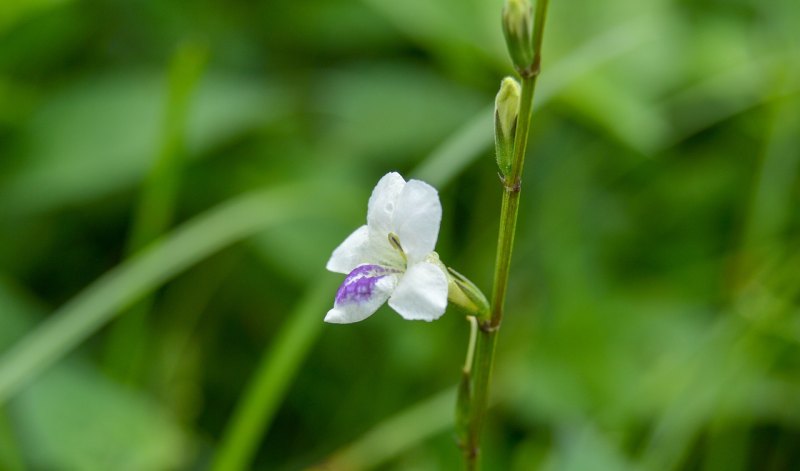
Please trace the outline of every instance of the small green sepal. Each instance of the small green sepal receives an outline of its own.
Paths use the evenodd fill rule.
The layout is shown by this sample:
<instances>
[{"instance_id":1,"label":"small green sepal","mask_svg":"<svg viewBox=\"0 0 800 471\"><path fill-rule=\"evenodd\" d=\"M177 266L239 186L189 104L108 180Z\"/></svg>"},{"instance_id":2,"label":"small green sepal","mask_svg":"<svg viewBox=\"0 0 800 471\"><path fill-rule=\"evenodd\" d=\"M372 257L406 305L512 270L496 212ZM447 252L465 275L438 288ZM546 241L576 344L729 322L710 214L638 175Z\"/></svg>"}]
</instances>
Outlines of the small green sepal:
<instances>
[{"instance_id":1,"label":"small green sepal","mask_svg":"<svg viewBox=\"0 0 800 471\"><path fill-rule=\"evenodd\" d=\"M448 300L452 303L462 308L470 315L475 317L480 321L489 320L490 312L488 300L478 287L465 277L453 269L447 267L449 287L448 292Z\"/></svg>"}]
</instances>

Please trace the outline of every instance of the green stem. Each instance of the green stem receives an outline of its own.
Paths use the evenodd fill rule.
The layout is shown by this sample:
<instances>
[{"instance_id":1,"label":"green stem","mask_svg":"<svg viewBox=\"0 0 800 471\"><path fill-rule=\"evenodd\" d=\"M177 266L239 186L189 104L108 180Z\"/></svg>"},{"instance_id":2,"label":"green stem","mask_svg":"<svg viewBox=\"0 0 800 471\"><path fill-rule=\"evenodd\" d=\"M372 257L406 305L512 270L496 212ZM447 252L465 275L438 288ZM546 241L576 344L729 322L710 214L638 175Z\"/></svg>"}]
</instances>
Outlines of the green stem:
<instances>
[{"instance_id":1,"label":"green stem","mask_svg":"<svg viewBox=\"0 0 800 471\"><path fill-rule=\"evenodd\" d=\"M491 318L487 321L481 322L476 347L471 375L470 399L466 414L467 436L462 446L467 470L477 470L479 466L480 436L485 420L488 403L490 382L498 331L502 321L518 213L522 174L527 146L533 100L540 64L542 37L548 0L537 1L534 30L534 57L532 66L522 72L520 107L515 138L511 171L503 177L503 191L494 280L491 302Z\"/></svg>"},{"instance_id":2,"label":"green stem","mask_svg":"<svg viewBox=\"0 0 800 471\"><path fill-rule=\"evenodd\" d=\"M386 419L349 445L339 450L323 463L318 466L310 468L307 471L338 471L384 469L387 462L393 458L399 456L424 440L439 433L452 423L452 416L448 410L455 398L454 388L450 388L418 403Z\"/></svg>"},{"instance_id":3,"label":"green stem","mask_svg":"<svg viewBox=\"0 0 800 471\"><path fill-rule=\"evenodd\" d=\"M21 471L25 468L23 461L12 425L7 415L6 408L0 408L0 469L11 471Z\"/></svg>"},{"instance_id":4,"label":"green stem","mask_svg":"<svg viewBox=\"0 0 800 471\"><path fill-rule=\"evenodd\" d=\"M206 47L195 43L187 43L180 46L173 59L168 76L169 82L161 146L149 173L146 177L134 211L132 226L127 243L126 256L134 254L166 232L171 224L178 194L179 181L185 155L185 130L189 115L192 96L200 80L207 58ZM149 314L156 299L151 295L139 300L111 329L106 347L105 363L108 371L120 381L134 383L141 380L148 360Z\"/></svg>"},{"instance_id":5,"label":"green stem","mask_svg":"<svg viewBox=\"0 0 800 471\"><path fill-rule=\"evenodd\" d=\"M255 192L230 200L188 222L105 274L52 314L34 330L20 339L0 356L0 406L46 368L63 357L133 302L194 264L223 248L275 225L299 218L321 218L312 207L298 205L310 191L319 191L319 185L309 186L294 185Z\"/></svg>"},{"instance_id":6,"label":"green stem","mask_svg":"<svg viewBox=\"0 0 800 471\"><path fill-rule=\"evenodd\" d=\"M494 280L491 302L491 317L488 326L482 326L482 330L497 330L502 320L514 239L515 235L521 186L521 177L527 145L533 96L535 88L537 75L522 78L522 88L519 119L515 139L513 159L511 172L503 180L503 191Z\"/></svg>"},{"instance_id":7,"label":"green stem","mask_svg":"<svg viewBox=\"0 0 800 471\"><path fill-rule=\"evenodd\" d=\"M527 142L533 96L537 75L523 77L519 119L515 140L513 160L511 172L503 179L503 192L494 279L494 284L491 301L491 315L489 321L481 322L475 349L474 362L472 369L472 384L470 388L470 403L467 409L467 436L465 442L461 444L467 469L472 470L478 469L478 459L480 444L480 435L485 420L497 333L503 317L505 294L507 289L513 244L516 227L521 185L521 176Z\"/></svg>"},{"instance_id":8,"label":"green stem","mask_svg":"<svg viewBox=\"0 0 800 471\"><path fill-rule=\"evenodd\" d=\"M320 313L330 301L330 294L336 287L332 280L327 278L318 282L287 320L263 354L258 368L253 378L248 385L225 431L218 451L211 468L212 471L234 471L252 468L252 461L265 434L276 412L300 366L319 335L324 324L320 320Z\"/></svg>"},{"instance_id":9,"label":"green stem","mask_svg":"<svg viewBox=\"0 0 800 471\"><path fill-rule=\"evenodd\" d=\"M527 141L531 107L536 80L535 76L523 78L519 120L514 149L514 157L511 173L504 178L504 183L493 288L491 302L491 316L488 322L481 323L477 340L473 369L472 397L468 423L468 435L464 452L468 470L478 469L478 459L480 444L480 435L485 419L497 334L503 317L505 296L507 289L512 252L517 220L521 183L521 175Z\"/></svg>"},{"instance_id":10,"label":"green stem","mask_svg":"<svg viewBox=\"0 0 800 471\"><path fill-rule=\"evenodd\" d=\"M479 465L480 435L485 418L488 401L489 386L497 331L487 331L481 328L477 337L475 354L471 377L470 400L467 407L466 434L466 441L461 444L467 471L477 470Z\"/></svg>"}]
</instances>

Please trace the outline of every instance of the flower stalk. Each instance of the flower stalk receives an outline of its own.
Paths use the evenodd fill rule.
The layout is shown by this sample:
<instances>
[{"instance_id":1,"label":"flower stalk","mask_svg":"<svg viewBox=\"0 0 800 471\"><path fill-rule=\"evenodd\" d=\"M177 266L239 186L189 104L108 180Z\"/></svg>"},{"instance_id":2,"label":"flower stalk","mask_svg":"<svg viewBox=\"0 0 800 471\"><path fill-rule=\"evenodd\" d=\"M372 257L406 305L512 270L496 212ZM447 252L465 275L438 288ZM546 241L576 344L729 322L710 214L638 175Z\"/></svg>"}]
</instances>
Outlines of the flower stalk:
<instances>
[{"instance_id":1,"label":"flower stalk","mask_svg":"<svg viewBox=\"0 0 800 471\"><path fill-rule=\"evenodd\" d=\"M471 367L465 367L459 392L456 421L459 441L464 455L466 470L475 470L479 468L480 437L485 421L488 404L490 383L498 332L504 315L504 305L509 278L509 273L518 214L522 175L528 139L534 93L540 69L541 47L548 0L537 0L532 35L527 34L526 26L530 20L527 14L530 7L527 0L507 0L503 18L503 24L510 55L521 80L519 107L513 138L513 145L509 167L504 169L502 164L506 159L498 155L503 189L493 288L488 319L480 319L472 323L474 332L477 324L477 334L474 342L470 341L467 357L472 359ZM527 42L530 38L530 50Z\"/></svg>"}]
</instances>

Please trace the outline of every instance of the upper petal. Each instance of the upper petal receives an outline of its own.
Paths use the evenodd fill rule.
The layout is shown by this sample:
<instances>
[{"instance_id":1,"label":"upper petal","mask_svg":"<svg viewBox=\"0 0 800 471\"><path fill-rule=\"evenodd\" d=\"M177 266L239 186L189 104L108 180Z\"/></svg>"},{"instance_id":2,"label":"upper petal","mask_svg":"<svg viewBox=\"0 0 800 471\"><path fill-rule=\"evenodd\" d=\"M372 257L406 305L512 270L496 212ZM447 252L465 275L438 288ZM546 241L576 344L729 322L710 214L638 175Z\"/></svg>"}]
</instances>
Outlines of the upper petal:
<instances>
[{"instance_id":1,"label":"upper petal","mask_svg":"<svg viewBox=\"0 0 800 471\"><path fill-rule=\"evenodd\" d=\"M324 320L330 323L351 323L360 321L370 316L387 300L397 283L397 276L395 271L376 265L361 265L350 272L337 292L333 309L328 312Z\"/></svg>"},{"instance_id":2,"label":"upper petal","mask_svg":"<svg viewBox=\"0 0 800 471\"><path fill-rule=\"evenodd\" d=\"M392 231L396 233L404 250L409 257L409 262L418 262L434 250L442 217L442 209L437 190L425 182L417 180L410 180L403 188L399 196L393 216Z\"/></svg>"},{"instance_id":3,"label":"upper petal","mask_svg":"<svg viewBox=\"0 0 800 471\"><path fill-rule=\"evenodd\" d=\"M438 319L445 311L447 303L448 284L446 275L439 266L428 262L420 262L410 266L397 285L389 300L389 305L404 318L408 320L423 320L430 321Z\"/></svg>"},{"instance_id":4,"label":"upper petal","mask_svg":"<svg viewBox=\"0 0 800 471\"><path fill-rule=\"evenodd\" d=\"M396 172L391 172L382 177L375 187L369 200L368 207L367 222L376 239L386 239L388 233L391 227L393 215L396 209L398 199L406 183L400 174Z\"/></svg>"},{"instance_id":5,"label":"upper petal","mask_svg":"<svg viewBox=\"0 0 800 471\"><path fill-rule=\"evenodd\" d=\"M369 248L368 227L365 225L360 227L345 239L333 252L331 257L327 263L326 268L330 271L348 274L357 266L366 262L368 257Z\"/></svg>"}]
</instances>

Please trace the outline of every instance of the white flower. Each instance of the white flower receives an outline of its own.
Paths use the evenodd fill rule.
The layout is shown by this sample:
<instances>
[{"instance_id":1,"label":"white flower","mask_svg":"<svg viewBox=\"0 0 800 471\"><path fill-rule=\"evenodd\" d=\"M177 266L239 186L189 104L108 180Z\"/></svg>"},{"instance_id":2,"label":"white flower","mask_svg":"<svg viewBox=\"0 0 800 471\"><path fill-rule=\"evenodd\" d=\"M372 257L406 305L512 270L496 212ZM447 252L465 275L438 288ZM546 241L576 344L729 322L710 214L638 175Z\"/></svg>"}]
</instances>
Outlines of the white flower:
<instances>
[{"instance_id":1,"label":"white flower","mask_svg":"<svg viewBox=\"0 0 800 471\"><path fill-rule=\"evenodd\" d=\"M335 249L326 267L330 271L348 274L337 293L333 309L328 312L324 320L331 323L351 323L360 321L370 316L385 302L405 319L431 321L439 318L446 310L448 291L448 279L434 250L438 235L442 211L437 191L426 183L416 180L405 181L399 174L394 172L386 175L378 182L369 200L366 225L360 227Z\"/></svg>"}]
</instances>

